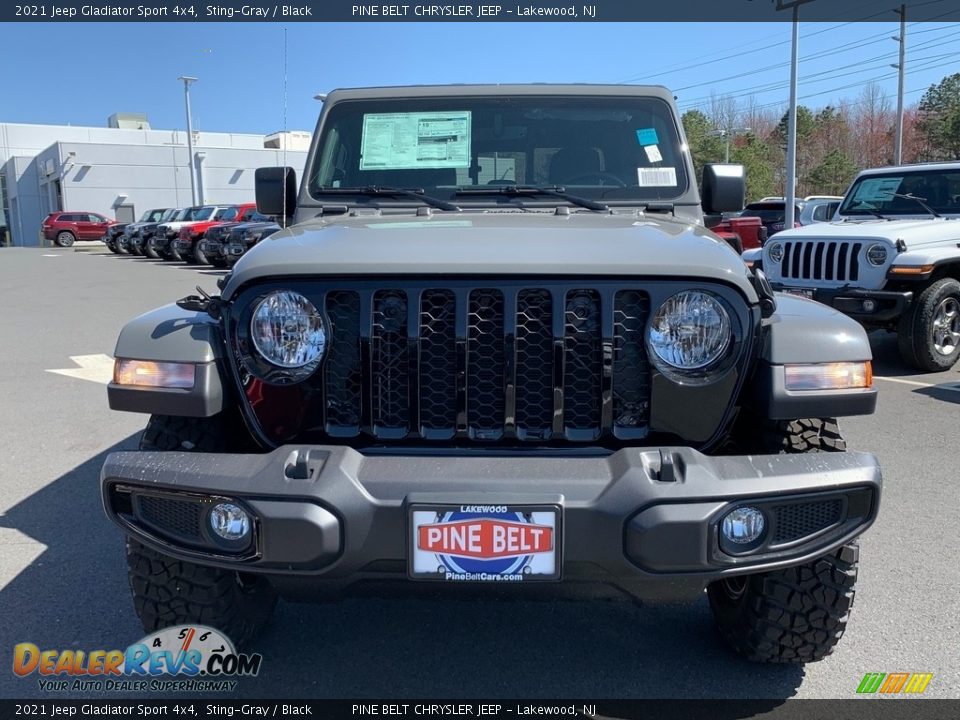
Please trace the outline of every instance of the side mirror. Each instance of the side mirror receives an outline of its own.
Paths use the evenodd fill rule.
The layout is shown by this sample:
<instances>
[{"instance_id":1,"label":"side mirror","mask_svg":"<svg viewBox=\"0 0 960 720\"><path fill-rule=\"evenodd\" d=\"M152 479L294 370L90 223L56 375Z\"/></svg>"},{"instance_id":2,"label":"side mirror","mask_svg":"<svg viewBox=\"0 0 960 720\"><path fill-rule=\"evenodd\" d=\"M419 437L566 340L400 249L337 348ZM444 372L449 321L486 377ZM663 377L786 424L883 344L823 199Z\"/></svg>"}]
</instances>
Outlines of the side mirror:
<instances>
[{"instance_id":1,"label":"side mirror","mask_svg":"<svg viewBox=\"0 0 960 720\"><path fill-rule=\"evenodd\" d=\"M255 169L255 195L258 213L290 218L295 214L297 200L296 173L292 167L268 167Z\"/></svg>"},{"instance_id":2,"label":"side mirror","mask_svg":"<svg viewBox=\"0 0 960 720\"><path fill-rule=\"evenodd\" d=\"M733 164L708 164L703 167L702 184L702 200L701 204L704 212L708 214L714 214L739 210L744 207L745 197L745 173L743 165Z\"/></svg>"}]
</instances>

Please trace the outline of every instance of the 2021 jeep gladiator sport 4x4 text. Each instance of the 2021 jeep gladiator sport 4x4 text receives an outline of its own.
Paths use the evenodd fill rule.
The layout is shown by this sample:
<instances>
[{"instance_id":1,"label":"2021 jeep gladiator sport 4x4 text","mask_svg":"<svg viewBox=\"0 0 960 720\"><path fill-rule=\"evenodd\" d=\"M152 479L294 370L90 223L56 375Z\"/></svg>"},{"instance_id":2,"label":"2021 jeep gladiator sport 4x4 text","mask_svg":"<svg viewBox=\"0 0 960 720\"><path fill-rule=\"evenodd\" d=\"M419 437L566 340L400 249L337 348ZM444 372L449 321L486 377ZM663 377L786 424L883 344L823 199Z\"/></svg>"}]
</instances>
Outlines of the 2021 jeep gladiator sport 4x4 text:
<instances>
[{"instance_id":1,"label":"2021 jeep gladiator sport 4x4 text","mask_svg":"<svg viewBox=\"0 0 960 720\"><path fill-rule=\"evenodd\" d=\"M912 366L932 373L950 369L960 357L960 161L863 170L855 179L837 211L834 221L778 233L760 250L747 251L744 258L762 268L775 288L802 293L853 316L867 327L896 330L901 357Z\"/></svg>"},{"instance_id":2,"label":"2021 jeep gladiator sport 4x4 text","mask_svg":"<svg viewBox=\"0 0 960 720\"><path fill-rule=\"evenodd\" d=\"M835 417L872 413L876 399L865 332L854 320L808 299L774 295L761 273L751 273L731 247L702 227L702 216L743 206L743 168L726 165L705 168L702 206L672 95L662 87L502 85L339 90L327 95L299 191L289 167L257 171L257 207L286 226L243 256L221 285L221 296L190 297L132 320L120 334L109 397L112 408L151 414L138 452L112 452L101 471L105 511L126 535L135 610L148 630L187 621L212 625L243 643L266 621L277 598L335 597L360 586L418 583L438 593L470 582L477 594L523 595L548 582L601 585L641 598L695 599L706 589L722 636L747 657L773 662L814 662L830 652L844 630L854 593L860 535L877 517L882 477L873 455L846 451Z\"/></svg>"}]
</instances>

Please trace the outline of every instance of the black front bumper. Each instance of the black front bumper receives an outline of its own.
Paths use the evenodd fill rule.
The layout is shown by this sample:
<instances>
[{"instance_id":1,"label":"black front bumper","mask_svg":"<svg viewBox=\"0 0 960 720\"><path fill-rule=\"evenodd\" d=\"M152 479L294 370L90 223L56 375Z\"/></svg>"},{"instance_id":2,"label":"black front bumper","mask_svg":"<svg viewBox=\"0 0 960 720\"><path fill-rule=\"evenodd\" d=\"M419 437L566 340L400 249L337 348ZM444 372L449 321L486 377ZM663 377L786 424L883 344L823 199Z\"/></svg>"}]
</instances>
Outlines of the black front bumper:
<instances>
[{"instance_id":1,"label":"black front bumper","mask_svg":"<svg viewBox=\"0 0 960 720\"><path fill-rule=\"evenodd\" d=\"M801 293L821 303L832 307L866 325L884 324L895 320L902 315L912 300L914 293L907 291L886 291L851 288L826 289L820 288L802 288L791 286L785 286L781 283L772 283L773 289L777 291ZM873 302L866 305L865 301Z\"/></svg>"},{"instance_id":2,"label":"black front bumper","mask_svg":"<svg viewBox=\"0 0 960 720\"><path fill-rule=\"evenodd\" d=\"M104 506L109 517L125 531L165 554L219 566L341 587L363 579L405 579L410 545L409 517L411 505L550 505L561 509L560 576L563 581L597 581L630 589L634 595L653 597L690 597L718 577L763 571L807 562L828 552L862 533L876 519L881 489L881 473L874 456L857 452L789 455L709 457L689 448L630 448L602 457L368 456L346 447L288 445L262 455L132 452L109 454L101 475ZM225 498L243 506L254 518L252 543L236 552L201 542L186 542L155 518L145 520L138 509L142 497L197 504L197 523L206 527L205 509ZM768 536L753 553L725 553L718 533L722 517L734 507L746 504L761 508L768 516ZM811 525L797 535L795 522L826 503L836 511L826 524ZM791 508L793 539L779 543L782 508Z\"/></svg>"}]
</instances>

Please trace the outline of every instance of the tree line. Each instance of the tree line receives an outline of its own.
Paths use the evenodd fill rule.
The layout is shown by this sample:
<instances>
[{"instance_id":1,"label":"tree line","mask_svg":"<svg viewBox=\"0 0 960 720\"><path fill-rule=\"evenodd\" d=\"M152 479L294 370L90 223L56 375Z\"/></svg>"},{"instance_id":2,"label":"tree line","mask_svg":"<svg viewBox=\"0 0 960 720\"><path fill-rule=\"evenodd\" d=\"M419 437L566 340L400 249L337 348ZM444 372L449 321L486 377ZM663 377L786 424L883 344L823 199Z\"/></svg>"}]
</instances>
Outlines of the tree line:
<instances>
[{"instance_id":1,"label":"tree line","mask_svg":"<svg viewBox=\"0 0 960 720\"><path fill-rule=\"evenodd\" d=\"M842 195L857 172L862 169L893 164L896 110L879 85L872 83L865 86L856 98L816 109L801 105L797 109L797 197L818 194ZM705 162L723 162L728 152L730 161L746 167L748 201L771 195L785 196L787 129L787 112L761 107L751 99L742 104L730 96L714 95L705 110L693 109L683 113L682 120L699 178ZM960 159L960 72L946 77L926 90L919 103L905 109L902 140L902 162L909 163Z\"/></svg>"}]
</instances>

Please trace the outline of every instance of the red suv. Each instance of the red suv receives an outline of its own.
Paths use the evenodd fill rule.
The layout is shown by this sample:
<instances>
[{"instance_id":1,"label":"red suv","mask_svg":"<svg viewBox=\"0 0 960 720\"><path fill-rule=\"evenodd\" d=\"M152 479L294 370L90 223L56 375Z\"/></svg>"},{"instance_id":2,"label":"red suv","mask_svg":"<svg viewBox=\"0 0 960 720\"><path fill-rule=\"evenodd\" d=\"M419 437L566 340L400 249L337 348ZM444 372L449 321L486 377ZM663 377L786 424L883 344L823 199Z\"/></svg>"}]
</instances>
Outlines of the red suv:
<instances>
[{"instance_id":1,"label":"red suv","mask_svg":"<svg viewBox=\"0 0 960 720\"><path fill-rule=\"evenodd\" d=\"M98 240L103 237L108 227L117 221L96 213L80 212L56 212L48 215L43 222L42 229L44 237L48 240L53 240L57 246L68 247L78 240Z\"/></svg>"}]
</instances>

